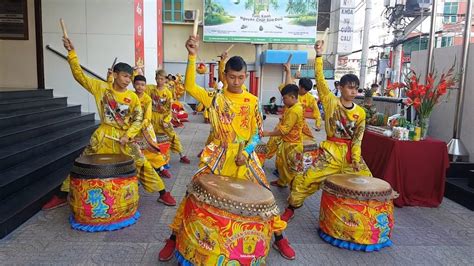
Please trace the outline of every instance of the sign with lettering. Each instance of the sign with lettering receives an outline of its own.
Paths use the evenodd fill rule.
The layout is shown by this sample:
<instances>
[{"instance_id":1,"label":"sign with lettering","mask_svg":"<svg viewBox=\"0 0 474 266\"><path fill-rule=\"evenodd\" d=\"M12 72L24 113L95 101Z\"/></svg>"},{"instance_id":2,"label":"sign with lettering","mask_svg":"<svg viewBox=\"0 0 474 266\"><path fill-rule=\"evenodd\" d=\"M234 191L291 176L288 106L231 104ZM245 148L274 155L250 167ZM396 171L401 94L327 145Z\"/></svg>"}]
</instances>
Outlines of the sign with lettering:
<instances>
[{"instance_id":1,"label":"sign with lettering","mask_svg":"<svg viewBox=\"0 0 474 266\"><path fill-rule=\"evenodd\" d=\"M0 39L27 40L28 40L28 25L27 4L27 0L0 0Z\"/></svg>"},{"instance_id":2,"label":"sign with lettering","mask_svg":"<svg viewBox=\"0 0 474 266\"><path fill-rule=\"evenodd\" d=\"M204 1L204 29L203 40L209 42L232 42L255 43L280 43L303 44L311 44L315 43L318 5L318 0L258 0L253 1L247 0L243 1L239 0L211 0L209 1Z\"/></svg>"},{"instance_id":3,"label":"sign with lettering","mask_svg":"<svg viewBox=\"0 0 474 266\"><path fill-rule=\"evenodd\" d=\"M353 31L354 21L354 0L340 0L339 19L339 24L337 38L338 36L337 43L337 54L347 54L352 52Z\"/></svg>"}]
</instances>

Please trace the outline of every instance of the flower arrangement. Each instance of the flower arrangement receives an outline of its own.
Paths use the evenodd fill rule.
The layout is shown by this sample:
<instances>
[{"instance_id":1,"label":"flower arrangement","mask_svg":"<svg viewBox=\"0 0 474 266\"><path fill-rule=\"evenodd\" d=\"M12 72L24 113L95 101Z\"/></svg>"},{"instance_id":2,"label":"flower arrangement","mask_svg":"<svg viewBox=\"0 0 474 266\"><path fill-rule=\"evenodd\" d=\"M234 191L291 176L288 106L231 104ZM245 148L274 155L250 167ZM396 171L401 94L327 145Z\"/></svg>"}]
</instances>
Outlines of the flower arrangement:
<instances>
[{"instance_id":1,"label":"flower arrangement","mask_svg":"<svg viewBox=\"0 0 474 266\"><path fill-rule=\"evenodd\" d=\"M421 83L419 77L413 69L405 76L405 83L400 83L396 82L389 85L388 89L392 90L402 88L405 92L406 98L404 102L406 106L413 106L417 114L417 118L418 124L421 128L421 135L423 139L425 138L428 130L429 122L429 118L435 106L440 103L443 95L444 95L455 85L456 81L454 70L455 64L445 73L442 73L438 80L437 74L432 72L427 75L425 84Z\"/></svg>"}]
</instances>

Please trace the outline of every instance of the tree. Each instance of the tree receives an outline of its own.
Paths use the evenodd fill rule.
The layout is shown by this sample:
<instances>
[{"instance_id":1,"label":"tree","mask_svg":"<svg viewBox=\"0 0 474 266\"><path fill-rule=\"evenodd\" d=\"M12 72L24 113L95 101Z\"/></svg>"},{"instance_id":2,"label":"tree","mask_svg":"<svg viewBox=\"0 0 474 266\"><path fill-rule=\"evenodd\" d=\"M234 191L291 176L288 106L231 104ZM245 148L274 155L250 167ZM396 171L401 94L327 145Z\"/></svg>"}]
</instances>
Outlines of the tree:
<instances>
[{"instance_id":1,"label":"tree","mask_svg":"<svg viewBox=\"0 0 474 266\"><path fill-rule=\"evenodd\" d=\"M278 2L278 0L247 0L245 4L245 8L248 10L253 9L253 15L260 15L258 14L262 11L267 11L268 13L270 5L272 5L273 8L276 9L279 7Z\"/></svg>"},{"instance_id":2,"label":"tree","mask_svg":"<svg viewBox=\"0 0 474 266\"><path fill-rule=\"evenodd\" d=\"M315 16L316 14L316 9L317 5L316 0L290 0L287 5L286 12L291 15L311 15Z\"/></svg>"}]
</instances>

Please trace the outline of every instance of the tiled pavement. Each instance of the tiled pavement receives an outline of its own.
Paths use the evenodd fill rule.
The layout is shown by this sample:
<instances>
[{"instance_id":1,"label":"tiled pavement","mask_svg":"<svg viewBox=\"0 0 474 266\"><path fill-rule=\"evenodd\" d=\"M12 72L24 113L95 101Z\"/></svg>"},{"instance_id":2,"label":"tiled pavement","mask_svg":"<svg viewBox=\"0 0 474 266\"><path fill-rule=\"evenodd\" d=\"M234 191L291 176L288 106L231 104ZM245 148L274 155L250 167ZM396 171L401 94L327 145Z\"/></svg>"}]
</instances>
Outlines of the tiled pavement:
<instances>
[{"instance_id":1,"label":"tiled pavement","mask_svg":"<svg viewBox=\"0 0 474 266\"><path fill-rule=\"evenodd\" d=\"M285 233L296 250L297 258L293 261L286 261L272 249L267 260L267 265L321 265L368 264L389 265L393 264L406 265L468 265L474 265L474 212L473 212L445 198L440 208L430 208L408 207L395 209L395 227L392 238L394 246L378 252L367 253L344 250L328 245L319 238L316 231L319 212L320 191L298 211ZM176 260L161 264L157 259L157 252L163 245L163 240L169 236L168 226L174 215L177 207L167 207L156 202L157 195L152 195L142 192L139 208L142 216L135 225L115 232L89 233L72 230L68 224L69 209L65 207L47 212L40 212L0 242L0 265L22 264L75 264L154 265L159 264L176 265ZM182 199L186 186L197 167L198 160L196 156L202 147L207 135L209 126L201 122L203 117L191 115L191 120L184 129L178 129L186 153L192 161L191 165L179 164L177 156L173 156L171 163L173 179L165 179L167 187L178 200ZM284 208L288 190L272 188L280 207ZM273 180L272 172L274 167L273 161L268 161L265 165L268 180ZM265 122L266 129L272 129L278 118L271 115ZM316 133L318 140L324 139L325 133Z\"/></svg>"}]
</instances>

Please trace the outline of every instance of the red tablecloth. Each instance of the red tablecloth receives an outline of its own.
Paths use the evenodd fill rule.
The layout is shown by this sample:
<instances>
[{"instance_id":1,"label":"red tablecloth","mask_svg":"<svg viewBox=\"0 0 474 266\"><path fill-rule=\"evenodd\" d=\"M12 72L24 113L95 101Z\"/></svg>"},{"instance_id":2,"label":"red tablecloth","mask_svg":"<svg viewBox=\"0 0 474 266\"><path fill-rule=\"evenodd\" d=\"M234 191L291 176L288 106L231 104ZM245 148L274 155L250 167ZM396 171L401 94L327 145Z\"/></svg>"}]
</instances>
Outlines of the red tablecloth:
<instances>
[{"instance_id":1,"label":"red tablecloth","mask_svg":"<svg viewBox=\"0 0 474 266\"><path fill-rule=\"evenodd\" d=\"M362 155L369 168L374 176L381 178L390 183L394 190L396 190L400 195L398 199L394 200L395 205L399 207L406 206L413 206L436 207L442 202L445 186L446 169L449 167L449 160L446 143L442 141L430 138L422 141L400 141L374 133L366 131L362 143Z\"/></svg>"}]
</instances>

